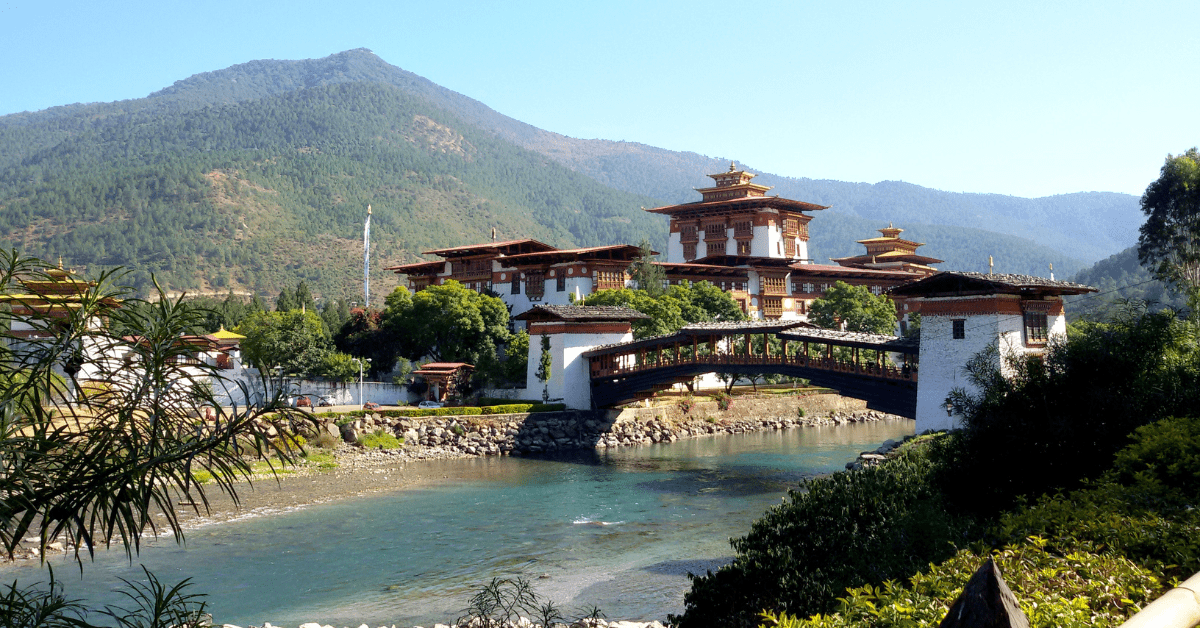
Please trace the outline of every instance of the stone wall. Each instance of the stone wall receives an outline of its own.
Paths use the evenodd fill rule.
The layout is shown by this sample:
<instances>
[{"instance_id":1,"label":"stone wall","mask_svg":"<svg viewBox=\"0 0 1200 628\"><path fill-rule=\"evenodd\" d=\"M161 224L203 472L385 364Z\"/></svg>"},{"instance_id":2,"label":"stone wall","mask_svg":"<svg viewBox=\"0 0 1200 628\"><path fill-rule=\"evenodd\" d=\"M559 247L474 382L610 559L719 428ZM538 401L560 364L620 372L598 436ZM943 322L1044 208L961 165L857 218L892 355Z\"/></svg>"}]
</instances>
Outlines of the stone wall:
<instances>
[{"instance_id":1,"label":"stone wall","mask_svg":"<svg viewBox=\"0 0 1200 628\"><path fill-rule=\"evenodd\" d=\"M363 434L384 430L404 439L406 446L395 454L416 458L529 454L583 448L603 448L676 441L682 438L791 428L807 425L820 425L899 418L866 409L862 401L828 394L799 397L735 398L729 410L721 411L715 402L676 403L657 407L591 411L567 411L550 413L401 418L370 414L338 428L328 421L318 428L353 444Z\"/></svg>"}]
</instances>

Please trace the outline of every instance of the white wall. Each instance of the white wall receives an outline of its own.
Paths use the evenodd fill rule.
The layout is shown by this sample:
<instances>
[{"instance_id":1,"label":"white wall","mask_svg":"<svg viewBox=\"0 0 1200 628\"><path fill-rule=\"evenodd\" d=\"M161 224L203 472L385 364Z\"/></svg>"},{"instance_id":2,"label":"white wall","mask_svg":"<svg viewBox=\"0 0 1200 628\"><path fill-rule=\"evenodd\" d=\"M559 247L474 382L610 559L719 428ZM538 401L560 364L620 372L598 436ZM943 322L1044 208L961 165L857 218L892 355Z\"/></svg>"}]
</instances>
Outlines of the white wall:
<instances>
[{"instance_id":1,"label":"white wall","mask_svg":"<svg viewBox=\"0 0 1200 628\"><path fill-rule=\"evenodd\" d=\"M541 364L542 338L535 330L530 335L527 380L527 390L530 398L542 398L543 385L552 401L560 400L572 409L591 409L591 385L588 359L583 358L582 353L599 346L633 340L632 333L590 333L584 334L562 333L549 335L552 361L550 379L546 384L539 382L535 374Z\"/></svg>"},{"instance_id":2,"label":"white wall","mask_svg":"<svg viewBox=\"0 0 1200 628\"><path fill-rule=\"evenodd\" d=\"M668 233L668 239L666 261L669 263L684 263L688 260L684 259L682 242L681 241L681 233ZM697 254L699 257L699 250Z\"/></svg>"},{"instance_id":3,"label":"white wall","mask_svg":"<svg viewBox=\"0 0 1200 628\"><path fill-rule=\"evenodd\" d=\"M1027 348L1024 343L1023 316L1018 314L955 315L922 315L921 326L916 431L960 428L961 416L948 417L945 408L946 398L953 389L962 388L973 394L979 392L968 380L964 368L971 358L991 345L999 348L997 358L1002 375L1012 376L1009 357L1041 351L1041 347ZM1066 329L1065 316L1051 316L1048 320L1050 338L1064 338ZM965 338L956 340L952 336L952 321L956 319L964 320Z\"/></svg>"}]
</instances>

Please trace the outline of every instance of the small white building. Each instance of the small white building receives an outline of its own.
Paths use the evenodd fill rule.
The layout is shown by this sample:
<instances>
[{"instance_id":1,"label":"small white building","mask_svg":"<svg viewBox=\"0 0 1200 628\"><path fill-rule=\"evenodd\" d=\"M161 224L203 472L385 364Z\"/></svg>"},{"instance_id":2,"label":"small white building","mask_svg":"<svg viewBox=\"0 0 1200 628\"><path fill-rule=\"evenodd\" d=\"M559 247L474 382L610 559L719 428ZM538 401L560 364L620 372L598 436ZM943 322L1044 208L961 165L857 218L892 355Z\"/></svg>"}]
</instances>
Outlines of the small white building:
<instances>
[{"instance_id":1,"label":"small white building","mask_svg":"<svg viewBox=\"0 0 1200 628\"><path fill-rule=\"evenodd\" d=\"M526 322L530 339L529 346L526 394L529 398L543 397L551 401L560 401L572 409L592 409L591 378L588 360L581 354L598 346L631 341L633 337L631 322L648 316L629 308L617 306L536 305L514 318ZM548 352L551 357L549 379L543 383L536 375L542 362L544 336L548 341Z\"/></svg>"},{"instance_id":2,"label":"small white building","mask_svg":"<svg viewBox=\"0 0 1200 628\"><path fill-rule=\"evenodd\" d=\"M964 367L972 357L994 345L998 350L995 357L1002 373L1010 373L1009 365L1014 359L1041 355L1050 344L1066 336L1066 322L1062 295L1095 292L1094 288L1076 283L1023 275L964 272L942 272L915 282L895 288L889 294L920 300L920 369L916 416L916 432L959 428L961 418L948 409L947 398L953 389L963 389L970 393L978 392L967 378Z\"/></svg>"}]
</instances>

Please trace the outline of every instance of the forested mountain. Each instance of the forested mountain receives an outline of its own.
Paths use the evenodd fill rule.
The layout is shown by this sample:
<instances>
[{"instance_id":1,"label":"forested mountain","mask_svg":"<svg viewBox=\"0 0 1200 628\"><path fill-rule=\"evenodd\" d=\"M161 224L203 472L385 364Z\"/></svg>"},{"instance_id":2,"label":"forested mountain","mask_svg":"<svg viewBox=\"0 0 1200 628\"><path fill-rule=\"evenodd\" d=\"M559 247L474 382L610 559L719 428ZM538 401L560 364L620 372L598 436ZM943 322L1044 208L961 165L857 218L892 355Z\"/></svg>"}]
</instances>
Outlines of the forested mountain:
<instances>
[{"instance_id":1,"label":"forested mountain","mask_svg":"<svg viewBox=\"0 0 1200 628\"><path fill-rule=\"evenodd\" d=\"M1163 283L1154 279L1150 272L1138 262L1137 247L1133 246L1113 255L1076 274L1071 280L1098 288L1099 293L1068 298L1067 313L1070 319L1081 318L1099 320L1111 318L1121 306L1121 301L1134 300L1149 302L1153 308L1166 307L1185 309L1187 297L1173 292Z\"/></svg>"},{"instance_id":2,"label":"forested mountain","mask_svg":"<svg viewBox=\"0 0 1200 628\"><path fill-rule=\"evenodd\" d=\"M532 237L562 246L665 240L665 219L639 210L656 201L612 189L470 125L421 98L379 83L344 83L304 89L228 105L197 108L168 115L142 112L90 125L79 125L56 144L32 152L0 169L0 228L5 244L52 258L61 255L76 266L124 265L135 269L134 285L145 286L152 271L170 287L217 290L232 286L271 291L303 277L323 293L354 293L361 278L361 232L367 204L373 204L374 268L419 258L416 252L440 246L487 240L494 225L503 238ZM34 123L18 129L31 133L48 125ZM0 146L12 140L0 132Z\"/></svg>"},{"instance_id":3,"label":"forested mountain","mask_svg":"<svg viewBox=\"0 0 1200 628\"><path fill-rule=\"evenodd\" d=\"M256 61L190 77L143 99L67 106L0 117L0 242L79 267L122 265L135 269L134 281L144 288L152 271L169 287L224 292L228 287L272 292L303 278L319 293L338 297L359 291L362 220L367 203L374 206L373 268L414 260L422 249L487 240L494 225L502 238L533 237L561 247L648 240L661 248L666 236L665 221L639 208L699 199L693 188L711 184L704 174L726 170L727 161L629 143L567 138L508 118L478 102L395 67L362 49L305 61ZM1046 274L1050 262L1063 276L1129 243L1140 219L1134 196L1110 194L1075 194L1039 199L941 192L903 183L856 184L764 175L756 180L776 187L773 194L834 206L815 215L810 250L815 260L860 253L858 241L891 222L908 230L904 235L930 244L922 252L947 260L943 268L986 270L988 254L995 256L997 271ZM383 295L391 273L374 274Z\"/></svg>"}]
</instances>

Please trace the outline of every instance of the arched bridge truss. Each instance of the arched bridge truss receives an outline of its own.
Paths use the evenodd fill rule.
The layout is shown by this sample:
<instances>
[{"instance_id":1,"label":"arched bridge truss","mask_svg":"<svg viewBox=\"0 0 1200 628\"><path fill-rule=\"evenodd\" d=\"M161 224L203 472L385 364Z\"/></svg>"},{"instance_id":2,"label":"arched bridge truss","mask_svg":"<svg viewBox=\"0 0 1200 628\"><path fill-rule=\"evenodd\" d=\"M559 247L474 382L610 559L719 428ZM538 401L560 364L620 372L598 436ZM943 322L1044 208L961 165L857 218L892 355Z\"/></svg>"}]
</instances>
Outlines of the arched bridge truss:
<instances>
[{"instance_id":1,"label":"arched bridge truss","mask_svg":"<svg viewBox=\"0 0 1200 628\"><path fill-rule=\"evenodd\" d=\"M826 330L800 321L750 321L746 322L691 324L676 333L594 348L582 354L589 363L593 407L607 407L646 398L677 383L689 382L699 375L712 372L748 376L777 374L808 379L815 385L837 389L842 395L865 400L869 408L915 419L918 372L919 341L915 338Z\"/></svg>"}]
</instances>

